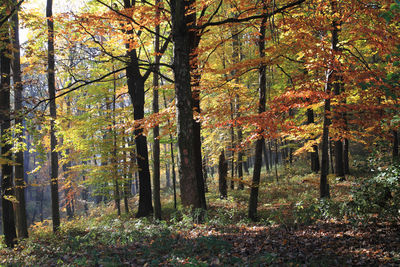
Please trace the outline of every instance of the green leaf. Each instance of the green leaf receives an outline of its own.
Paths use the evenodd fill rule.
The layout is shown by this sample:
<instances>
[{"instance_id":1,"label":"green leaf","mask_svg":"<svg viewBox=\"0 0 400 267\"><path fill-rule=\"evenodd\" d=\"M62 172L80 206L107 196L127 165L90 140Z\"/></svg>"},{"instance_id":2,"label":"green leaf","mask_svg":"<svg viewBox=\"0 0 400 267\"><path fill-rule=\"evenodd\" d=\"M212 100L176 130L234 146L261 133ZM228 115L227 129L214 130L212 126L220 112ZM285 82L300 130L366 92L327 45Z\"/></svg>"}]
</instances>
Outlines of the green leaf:
<instances>
[{"instance_id":1,"label":"green leaf","mask_svg":"<svg viewBox=\"0 0 400 267\"><path fill-rule=\"evenodd\" d=\"M380 17L384 18L386 22L386 23L390 23L390 22L392 19L394 17L392 12L391 11L387 11L387 12L381 14Z\"/></svg>"}]
</instances>

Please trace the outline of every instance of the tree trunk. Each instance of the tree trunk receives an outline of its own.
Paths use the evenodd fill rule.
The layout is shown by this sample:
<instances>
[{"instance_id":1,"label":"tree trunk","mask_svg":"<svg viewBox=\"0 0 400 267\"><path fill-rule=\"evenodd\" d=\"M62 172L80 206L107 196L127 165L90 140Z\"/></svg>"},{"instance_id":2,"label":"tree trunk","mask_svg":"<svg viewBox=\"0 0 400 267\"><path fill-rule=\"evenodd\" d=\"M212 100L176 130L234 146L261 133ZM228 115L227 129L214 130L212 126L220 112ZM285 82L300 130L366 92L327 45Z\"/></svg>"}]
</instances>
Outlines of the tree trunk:
<instances>
[{"instance_id":1,"label":"tree trunk","mask_svg":"<svg viewBox=\"0 0 400 267\"><path fill-rule=\"evenodd\" d=\"M325 99L324 112L323 132L322 141L322 156L321 165L320 188L320 198L329 198L330 194L329 185L327 177L329 169L328 153L329 145L329 132L330 120L328 116L330 112L330 98ZM336 80L335 61L335 54L332 52L338 50L338 24L335 18L332 23L332 27L331 31L332 35L331 44L332 56L329 69L326 72L326 76L325 91L329 97ZM332 14L336 14L337 10L337 4L336 0L331 1Z\"/></svg>"},{"instance_id":2,"label":"tree trunk","mask_svg":"<svg viewBox=\"0 0 400 267\"><path fill-rule=\"evenodd\" d=\"M349 161L349 141L346 137L344 140L344 148L343 152L344 152L343 158L344 164L344 173L346 174L350 174Z\"/></svg>"},{"instance_id":3,"label":"tree trunk","mask_svg":"<svg viewBox=\"0 0 400 267\"><path fill-rule=\"evenodd\" d=\"M83 188L81 194L83 204L84 208L84 211L87 216L88 212L88 191L86 186L84 187ZM84 174L82 176L82 180L85 185L85 182L86 178ZM85 165L88 163L82 163ZM73 210L74 212L74 207Z\"/></svg>"},{"instance_id":4,"label":"tree trunk","mask_svg":"<svg viewBox=\"0 0 400 267\"><path fill-rule=\"evenodd\" d=\"M171 186L171 182L170 165L169 163L166 159L165 161L166 183L166 188L172 187ZM168 148L167 150L167 146L168 145L164 144L165 158L167 158Z\"/></svg>"},{"instance_id":5,"label":"tree trunk","mask_svg":"<svg viewBox=\"0 0 400 267\"><path fill-rule=\"evenodd\" d=\"M139 170L139 205L136 217L144 217L150 215L153 211L152 201L151 182L149 167L147 140L146 136L142 134L144 130L140 127L136 127L134 131L137 155L137 162ZM129 60L126 71L128 90L133 105L134 113L134 120L140 120L144 118L145 90L144 82L148 78L141 75L140 70L139 58L135 49L130 49L128 43L127 48L127 53ZM128 9L134 7L134 1L124 0L124 7ZM131 39L133 32L131 31L126 31Z\"/></svg>"},{"instance_id":6,"label":"tree trunk","mask_svg":"<svg viewBox=\"0 0 400 267\"><path fill-rule=\"evenodd\" d=\"M10 60L9 56L10 52L8 49L10 42L9 30L7 29L2 31L0 36L3 43L0 49L0 75L1 79L0 90L0 112L1 134L2 137L6 135L11 126L10 120L11 118L10 113L11 109L10 100ZM16 234L16 230L15 226L13 204L11 200L13 196L13 168L11 164L1 164L1 187L2 217L3 233L5 237L5 242L8 247L13 247L15 244ZM11 145L5 143L1 148L1 154L6 160L12 161L11 150Z\"/></svg>"},{"instance_id":7,"label":"tree trunk","mask_svg":"<svg viewBox=\"0 0 400 267\"><path fill-rule=\"evenodd\" d=\"M59 204L58 187L58 154L55 150L57 145L57 140L55 134L55 121L57 118L56 106L55 91L55 62L54 39L54 27L52 15L52 10L53 0L47 0L46 15L47 19L48 33L48 89L50 101L49 105L50 107L51 126L50 127L50 145L51 153L50 157L51 167L51 171L50 176L51 180L50 184L51 190L52 213L53 227L54 232L58 231L60 224Z\"/></svg>"},{"instance_id":8,"label":"tree trunk","mask_svg":"<svg viewBox=\"0 0 400 267\"><path fill-rule=\"evenodd\" d=\"M170 169L170 165L167 161L165 164L166 174L166 188L170 188L171 186L171 178ZM165 146L165 150L167 153L167 149Z\"/></svg>"},{"instance_id":9,"label":"tree trunk","mask_svg":"<svg viewBox=\"0 0 400 267\"><path fill-rule=\"evenodd\" d=\"M153 152L153 192L154 214L154 218L161 220L161 212L160 189L160 148L159 131L159 127L157 124L153 129L153 137L154 141ZM160 40L159 36L160 32L160 28L159 25L156 25L155 30L155 41L154 45L155 53L155 71L153 74L153 113L159 113L159 93L158 89L159 83L159 79L158 75L159 71L159 66L160 58L159 54ZM156 0L156 13L155 15L156 19L159 19L160 13L158 6L161 0Z\"/></svg>"},{"instance_id":10,"label":"tree trunk","mask_svg":"<svg viewBox=\"0 0 400 267\"><path fill-rule=\"evenodd\" d=\"M176 100L178 142L179 162L178 160L182 206L184 207L203 208L202 197L199 193L197 174L196 172L197 168L195 157L194 145L193 116L193 100L191 88L190 61L190 54L191 50L189 45L190 41L190 35L188 27L189 22L185 12L189 5L189 1L179 0L170 0L172 23L172 33L174 44L174 72Z\"/></svg>"},{"instance_id":11,"label":"tree trunk","mask_svg":"<svg viewBox=\"0 0 400 267\"><path fill-rule=\"evenodd\" d=\"M246 157L246 161L245 159L243 163L244 170L247 175L249 174L248 157Z\"/></svg>"},{"instance_id":12,"label":"tree trunk","mask_svg":"<svg viewBox=\"0 0 400 267\"><path fill-rule=\"evenodd\" d=\"M44 194L45 188L42 184L41 186L39 202L40 214L40 221L43 222L44 218L44 211L43 207L44 199Z\"/></svg>"},{"instance_id":13,"label":"tree trunk","mask_svg":"<svg viewBox=\"0 0 400 267\"><path fill-rule=\"evenodd\" d=\"M26 187L24 177L24 151L18 151L15 156L16 165L15 168L15 192L18 203L16 207L16 225L18 238L26 238L28 237L26 209L25 190ZM16 116L15 121L15 125L23 126L22 93L23 89L21 75L20 52L19 29L19 22L18 11L16 11L12 19L13 23L14 38L13 41L14 53L13 66L14 94L14 103ZM22 141L22 133L15 137ZM13 3L15 7L19 1L14 0Z\"/></svg>"},{"instance_id":14,"label":"tree trunk","mask_svg":"<svg viewBox=\"0 0 400 267\"><path fill-rule=\"evenodd\" d=\"M268 153L267 151L265 142L264 141L263 150L263 154L264 160L266 171L267 173L269 170L269 166Z\"/></svg>"},{"instance_id":15,"label":"tree trunk","mask_svg":"<svg viewBox=\"0 0 400 267\"><path fill-rule=\"evenodd\" d=\"M255 161L252 180L249 204L248 216L251 220L255 221L257 218L258 194L259 190L260 177L262 164L262 151L264 144L264 137L262 136L257 140L256 144ZM266 65L261 64L259 68L259 102L258 113L260 114L264 112L266 108ZM265 16L262 20L260 28L260 34L258 42L258 46L260 58L265 58L265 36L267 19ZM263 1L263 14L266 14L267 10L267 5ZM263 129L258 129L259 133L262 133Z\"/></svg>"},{"instance_id":16,"label":"tree trunk","mask_svg":"<svg viewBox=\"0 0 400 267\"><path fill-rule=\"evenodd\" d=\"M312 146L313 150L310 154L311 156L311 169L314 173L318 173L320 169L319 159L318 150L318 146L316 145L314 145ZM312 109L307 109L307 124L315 123L314 122L314 113Z\"/></svg>"},{"instance_id":17,"label":"tree trunk","mask_svg":"<svg viewBox=\"0 0 400 267\"><path fill-rule=\"evenodd\" d=\"M393 135L393 147L392 154L393 162L397 162L399 159L399 148L398 150L399 145L399 141L397 129L392 131Z\"/></svg>"},{"instance_id":18,"label":"tree trunk","mask_svg":"<svg viewBox=\"0 0 400 267\"><path fill-rule=\"evenodd\" d=\"M329 186L327 176L329 172L329 128L330 120L328 116L330 109L330 98L326 98L324 106L324 119L323 126L322 145L321 150L322 154L321 163L320 187L320 198L330 198ZM327 72L326 82L326 86L325 91L330 94L330 80L331 75Z\"/></svg>"},{"instance_id":19,"label":"tree trunk","mask_svg":"<svg viewBox=\"0 0 400 267\"><path fill-rule=\"evenodd\" d=\"M218 172L219 176L219 190L220 198L222 199L226 199L227 197L227 180L226 182L228 168L228 164L226 160L225 159L224 150L222 150L220 155L219 158Z\"/></svg>"},{"instance_id":20,"label":"tree trunk","mask_svg":"<svg viewBox=\"0 0 400 267\"><path fill-rule=\"evenodd\" d=\"M110 133L112 136L113 143L112 146L112 155L111 159L114 184L114 195L115 207L117 210L117 215L119 216L121 215L120 192L119 183L118 179L119 179L118 169L119 165L119 161L117 155L117 144L116 121L116 75L114 72L113 79L113 87L112 110L112 128L110 129ZM115 70L114 65L112 67L113 71Z\"/></svg>"},{"instance_id":21,"label":"tree trunk","mask_svg":"<svg viewBox=\"0 0 400 267\"><path fill-rule=\"evenodd\" d=\"M341 179L344 179L345 174L344 171L343 146L343 142L340 140L338 140L334 142L336 144L334 145L335 151L335 173L337 177L341 177Z\"/></svg>"},{"instance_id":22,"label":"tree trunk","mask_svg":"<svg viewBox=\"0 0 400 267\"><path fill-rule=\"evenodd\" d=\"M174 151L173 142L173 138L172 134L169 135L170 141L170 150L172 174L173 188L174 206L175 210L177 208L177 204L176 187L176 181L175 162ZM163 93L163 97L164 103L165 108L167 108L167 101L165 95L165 93ZM170 121L168 118L168 125L170 125Z\"/></svg>"},{"instance_id":23,"label":"tree trunk","mask_svg":"<svg viewBox=\"0 0 400 267\"><path fill-rule=\"evenodd\" d=\"M73 218L72 201L70 186L68 185L66 185L64 190L65 200L66 211L68 220L70 220ZM66 163L62 166L63 172L64 180L67 180L68 179L67 174L68 171L71 167L71 165L69 161L68 163ZM66 149L65 154L68 156L70 152L70 150L68 149ZM67 182L64 182L64 184L68 184L68 180Z\"/></svg>"},{"instance_id":24,"label":"tree trunk","mask_svg":"<svg viewBox=\"0 0 400 267\"><path fill-rule=\"evenodd\" d=\"M68 159L67 163L63 164L62 168L63 170L64 181L65 187L64 191L65 199L65 203L68 221L72 219L74 214L73 215L72 203L73 197L71 196L71 192L73 196L73 192L70 191L71 187L68 182L66 184L67 177L67 173L71 167L71 161L69 160ZM72 116L70 107L71 105L69 99L66 100L67 110L67 115ZM67 159L70 153L70 149L68 147L65 151L66 158L67 156ZM68 122L68 128L70 128L70 122Z\"/></svg>"},{"instance_id":25,"label":"tree trunk","mask_svg":"<svg viewBox=\"0 0 400 267\"><path fill-rule=\"evenodd\" d=\"M203 158L203 164L202 162L203 172L204 188L206 194L208 191L207 180L208 180L207 163L207 159L206 154Z\"/></svg>"},{"instance_id":26,"label":"tree trunk","mask_svg":"<svg viewBox=\"0 0 400 267\"><path fill-rule=\"evenodd\" d=\"M129 171L129 166L127 160L127 156L126 147L127 141L124 137L123 140L123 145L124 149L123 154L123 191L124 205L125 213L128 214L129 214L129 201L128 201L130 194L130 187L132 179L131 180L131 175Z\"/></svg>"},{"instance_id":27,"label":"tree trunk","mask_svg":"<svg viewBox=\"0 0 400 267\"><path fill-rule=\"evenodd\" d=\"M333 174L335 173L334 164L334 155L333 142L330 137L329 140L329 156L331 169L331 173Z\"/></svg>"},{"instance_id":28,"label":"tree trunk","mask_svg":"<svg viewBox=\"0 0 400 267\"><path fill-rule=\"evenodd\" d=\"M231 142L230 147L231 165L230 163L231 171L231 178L230 189L233 190L234 190L235 169L235 137L233 122L232 124L230 127ZM234 120L234 108L233 101L232 99L230 104L231 112L231 119L232 123Z\"/></svg>"},{"instance_id":29,"label":"tree trunk","mask_svg":"<svg viewBox=\"0 0 400 267\"><path fill-rule=\"evenodd\" d=\"M177 202L176 185L176 179L175 162L174 151L173 144L171 140L170 147L171 162L172 168L172 172L173 190L174 204L174 208L177 209ZM172 134L170 137L172 141L172 139Z\"/></svg>"},{"instance_id":30,"label":"tree trunk","mask_svg":"<svg viewBox=\"0 0 400 267\"><path fill-rule=\"evenodd\" d=\"M244 189L243 176L243 152L241 149L238 153L238 161L237 165L238 169L238 174L239 184L238 188L239 190L243 190ZM242 130L240 129L238 129L238 142L242 143Z\"/></svg>"},{"instance_id":31,"label":"tree trunk","mask_svg":"<svg viewBox=\"0 0 400 267\"><path fill-rule=\"evenodd\" d=\"M194 161L196 172L197 187L201 208L205 210L207 208L205 194L205 186L204 181L203 166L202 162L203 158L202 156L201 123L198 116L199 116L201 112L200 103L200 83L201 75L198 68L197 50L200 40L200 36L198 32L192 28L188 32L189 37L190 53L190 57L191 75L193 110L194 114L193 121L193 139ZM197 21L196 12L190 12L186 16L187 23L192 25L196 25ZM195 0L188 0L188 8L192 10L195 6Z\"/></svg>"},{"instance_id":32,"label":"tree trunk","mask_svg":"<svg viewBox=\"0 0 400 267\"><path fill-rule=\"evenodd\" d=\"M241 51L240 33L236 24L231 27L232 37L232 49L233 47L232 55L233 63L236 64L240 62L243 56ZM244 189L244 185L242 181L243 179L243 152L240 148L237 154L238 154L236 165L237 173L239 182L238 189ZM232 115L235 113L235 118L239 118L241 116L240 107L240 98L237 92L239 88L235 88L235 109ZM237 130L237 143L239 146L242 142L243 136L242 128L239 124L236 128ZM240 83L240 79L235 77L235 81L238 85ZM234 137L233 126L232 129L232 142L233 144ZM236 70L232 70L232 76L236 76ZM238 16L236 13L235 15L236 19Z\"/></svg>"},{"instance_id":33,"label":"tree trunk","mask_svg":"<svg viewBox=\"0 0 400 267\"><path fill-rule=\"evenodd\" d=\"M270 139L268 142L268 147L270 162L270 168L272 171L273 165L273 155L272 146L272 142Z\"/></svg>"},{"instance_id":34,"label":"tree trunk","mask_svg":"<svg viewBox=\"0 0 400 267\"><path fill-rule=\"evenodd\" d=\"M341 177L341 179L344 179L345 175L344 170L343 147L343 143L341 140L337 140L333 143L335 143L334 147L335 151L335 173L337 177ZM333 84L334 92L336 96L340 95L341 91L342 86L343 88L342 82L342 78L341 80L339 76L336 80L341 81ZM341 112L334 111L334 116L337 121L338 121L342 120L342 116ZM335 76L339 75L335 73Z\"/></svg>"},{"instance_id":35,"label":"tree trunk","mask_svg":"<svg viewBox=\"0 0 400 267\"><path fill-rule=\"evenodd\" d=\"M276 181L278 184L279 180L278 172L277 168L279 161L278 146L278 141L276 138L275 143L275 173Z\"/></svg>"}]
</instances>

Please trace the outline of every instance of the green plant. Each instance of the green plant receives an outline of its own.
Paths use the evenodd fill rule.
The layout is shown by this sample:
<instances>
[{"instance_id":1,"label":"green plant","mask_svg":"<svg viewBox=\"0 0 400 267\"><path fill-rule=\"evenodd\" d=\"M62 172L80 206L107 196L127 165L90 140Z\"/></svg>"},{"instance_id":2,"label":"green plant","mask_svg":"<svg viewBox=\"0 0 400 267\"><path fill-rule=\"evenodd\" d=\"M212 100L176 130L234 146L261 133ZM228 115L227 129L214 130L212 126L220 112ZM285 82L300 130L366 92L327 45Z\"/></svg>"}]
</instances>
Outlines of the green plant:
<instances>
[{"instance_id":1,"label":"green plant","mask_svg":"<svg viewBox=\"0 0 400 267\"><path fill-rule=\"evenodd\" d=\"M370 217L378 217L384 219L396 220L400 219L400 166L396 165L392 165L384 169L382 168L378 168L379 173L375 176L364 180L351 192L352 200L347 204L348 212L361 218L367 219Z\"/></svg>"}]
</instances>

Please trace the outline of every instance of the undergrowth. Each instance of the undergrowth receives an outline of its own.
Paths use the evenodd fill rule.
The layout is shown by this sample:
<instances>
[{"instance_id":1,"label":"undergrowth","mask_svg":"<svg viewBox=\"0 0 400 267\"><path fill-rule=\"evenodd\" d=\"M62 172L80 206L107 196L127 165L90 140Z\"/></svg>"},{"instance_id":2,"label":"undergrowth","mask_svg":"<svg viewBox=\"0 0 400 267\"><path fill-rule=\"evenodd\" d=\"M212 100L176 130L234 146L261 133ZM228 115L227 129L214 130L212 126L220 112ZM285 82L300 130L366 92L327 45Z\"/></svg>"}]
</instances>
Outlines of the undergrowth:
<instances>
[{"instance_id":1,"label":"undergrowth","mask_svg":"<svg viewBox=\"0 0 400 267\"><path fill-rule=\"evenodd\" d=\"M138 219L129 214L118 217L110 204L93 209L90 215L63 222L58 233L52 234L51 221L36 222L30 229L30 237L20 242L14 250L0 247L0 264L17 265L37 265L92 266L141 265L148 264L148 266L189 264L193 266L224 265L241 265L248 261L273 261L274 254L252 256L245 260L239 257L229 256L232 244L217 236L243 227L250 227L259 225L285 227L294 227L311 224L319 220L339 220L352 222L356 225L371 220L380 220L399 221L400 187L399 181L400 169L397 165L382 169L373 176L358 177L350 176L344 181L339 181L332 174L328 177L331 187L332 199L318 199L319 176L312 173L301 175L299 170L304 171L305 167L301 165L298 169L290 167L279 167L278 183L274 173L264 173L259 196L258 222L251 222L247 217L248 190L231 190L227 199L219 199L214 182L209 183L210 191L207 195L208 209L205 213L181 208L174 210L171 198L163 206L163 221L155 220L151 217ZM193 233L203 232L212 233L205 236Z\"/></svg>"}]
</instances>

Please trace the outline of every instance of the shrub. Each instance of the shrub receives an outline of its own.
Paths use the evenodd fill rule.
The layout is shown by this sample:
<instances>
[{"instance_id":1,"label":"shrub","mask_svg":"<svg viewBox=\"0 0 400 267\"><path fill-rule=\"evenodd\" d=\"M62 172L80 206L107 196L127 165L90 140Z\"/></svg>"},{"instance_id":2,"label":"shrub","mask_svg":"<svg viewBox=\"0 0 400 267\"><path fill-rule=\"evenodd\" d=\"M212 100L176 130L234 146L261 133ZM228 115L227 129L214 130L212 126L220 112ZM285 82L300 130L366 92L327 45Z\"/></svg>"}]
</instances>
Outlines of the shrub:
<instances>
[{"instance_id":1,"label":"shrub","mask_svg":"<svg viewBox=\"0 0 400 267\"><path fill-rule=\"evenodd\" d=\"M352 200L347 204L348 210L347 212L362 218L378 217L382 219L397 220L400 218L400 166L396 165L392 165L384 169L378 168L379 173L375 176L364 180L351 192Z\"/></svg>"}]
</instances>

